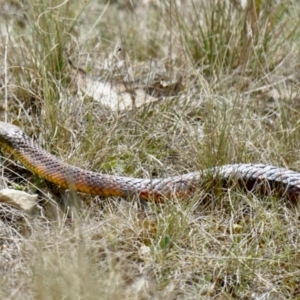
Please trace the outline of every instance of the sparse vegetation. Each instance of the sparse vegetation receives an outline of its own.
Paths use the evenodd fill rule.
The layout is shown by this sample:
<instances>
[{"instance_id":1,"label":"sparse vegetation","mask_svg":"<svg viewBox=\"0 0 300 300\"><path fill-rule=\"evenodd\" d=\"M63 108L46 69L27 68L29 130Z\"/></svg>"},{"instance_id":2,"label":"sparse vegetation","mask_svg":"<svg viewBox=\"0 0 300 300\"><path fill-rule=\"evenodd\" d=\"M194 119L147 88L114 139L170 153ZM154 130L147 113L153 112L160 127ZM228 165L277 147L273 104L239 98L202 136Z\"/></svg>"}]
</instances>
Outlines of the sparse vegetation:
<instances>
[{"instance_id":1,"label":"sparse vegetation","mask_svg":"<svg viewBox=\"0 0 300 300\"><path fill-rule=\"evenodd\" d=\"M296 1L249 0L245 1L202 0L122 1L50 1L42 0L24 1L1 1L0 27L1 79L1 118L20 126L46 149L70 164L105 173L146 178L163 177L201 170L212 166L238 162L252 162L270 164L300 170L299 148L300 132L299 79L300 4ZM1 299L294 299L300 298L299 281L300 265L299 206L273 196L255 195L238 190L217 191L201 190L191 199L141 207L136 199L103 199L62 190L31 175L18 164L9 164L3 158L2 187L12 187L39 194L39 208L32 217L5 205L0 206L0 241ZM122 83L135 102L134 90L139 89L157 100L133 109L114 110L85 94L86 87L77 78L79 67L82 75L100 82Z\"/></svg>"}]
</instances>

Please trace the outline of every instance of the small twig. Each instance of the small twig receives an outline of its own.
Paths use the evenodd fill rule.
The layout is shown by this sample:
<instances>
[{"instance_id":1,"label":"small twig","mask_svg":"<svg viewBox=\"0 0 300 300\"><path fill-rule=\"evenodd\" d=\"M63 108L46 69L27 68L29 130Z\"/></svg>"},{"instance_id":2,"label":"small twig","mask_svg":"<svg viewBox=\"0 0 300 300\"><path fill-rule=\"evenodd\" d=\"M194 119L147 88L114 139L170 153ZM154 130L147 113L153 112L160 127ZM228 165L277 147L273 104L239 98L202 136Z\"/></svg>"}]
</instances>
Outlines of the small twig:
<instances>
[{"instance_id":1,"label":"small twig","mask_svg":"<svg viewBox=\"0 0 300 300\"><path fill-rule=\"evenodd\" d=\"M65 51L67 58L68 62L72 69L75 69L73 70L78 71L84 74L85 75L87 75L87 72L81 68L77 66L75 66L70 58L69 52L68 54L66 47L65 49Z\"/></svg>"},{"instance_id":2,"label":"small twig","mask_svg":"<svg viewBox=\"0 0 300 300\"><path fill-rule=\"evenodd\" d=\"M5 101L5 112L4 114L5 122L7 122L7 118L8 104L8 100L7 102L8 96L8 91L7 87L8 83L7 64L7 52L8 38L8 34L7 34L5 42L4 62L4 71L5 81L4 85Z\"/></svg>"}]
</instances>

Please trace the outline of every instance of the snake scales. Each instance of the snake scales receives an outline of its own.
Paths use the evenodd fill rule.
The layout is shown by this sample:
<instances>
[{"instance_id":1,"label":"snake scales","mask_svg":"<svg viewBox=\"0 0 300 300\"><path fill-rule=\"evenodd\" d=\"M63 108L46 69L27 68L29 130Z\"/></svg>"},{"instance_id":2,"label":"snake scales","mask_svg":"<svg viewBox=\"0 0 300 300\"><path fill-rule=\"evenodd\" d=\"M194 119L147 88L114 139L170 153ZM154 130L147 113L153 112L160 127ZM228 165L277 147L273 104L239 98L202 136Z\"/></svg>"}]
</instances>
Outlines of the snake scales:
<instances>
[{"instance_id":1,"label":"snake scales","mask_svg":"<svg viewBox=\"0 0 300 300\"><path fill-rule=\"evenodd\" d=\"M221 182L223 186L228 186L234 182L238 183L243 187L250 191L258 189L260 192L269 193L274 191L281 196L288 196L292 198L298 198L300 191L300 173L290 170L269 165L257 164L236 164L226 165L205 170L172 177L153 179L146 179L116 176L98 173L78 168L67 164L63 162L43 149L23 132L20 128L11 124L0 122L0 146L6 152L13 155L29 169L41 177L62 187L93 195L106 196L115 196L126 197L136 193L142 199L158 202L167 198L181 198L193 195L198 188L205 182L206 177L212 182L216 181Z\"/></svg>"}]
</instances>

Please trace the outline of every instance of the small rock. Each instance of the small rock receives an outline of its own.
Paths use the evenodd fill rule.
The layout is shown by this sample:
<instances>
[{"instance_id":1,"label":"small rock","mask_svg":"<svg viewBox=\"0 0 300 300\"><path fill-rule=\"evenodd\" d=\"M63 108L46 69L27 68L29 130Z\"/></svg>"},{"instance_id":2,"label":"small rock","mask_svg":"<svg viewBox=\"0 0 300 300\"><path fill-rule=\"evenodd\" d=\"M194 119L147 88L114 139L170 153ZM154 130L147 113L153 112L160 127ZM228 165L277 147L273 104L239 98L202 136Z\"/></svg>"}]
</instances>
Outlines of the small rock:
<instances>
[{"instance_id":1,"label":"small rock","mask_svg":"<svg viewBox=\"0 0 300 300\"><path fill-rule=\"evenodd\" d=\"M16 208L26 212L28 213L32 213L33 209L35 206L37 201L38 195L32 195L25 192L12 189L4 189L0 191L0 202L2 202L10 205Z\"/></svg>"}]
</instances>

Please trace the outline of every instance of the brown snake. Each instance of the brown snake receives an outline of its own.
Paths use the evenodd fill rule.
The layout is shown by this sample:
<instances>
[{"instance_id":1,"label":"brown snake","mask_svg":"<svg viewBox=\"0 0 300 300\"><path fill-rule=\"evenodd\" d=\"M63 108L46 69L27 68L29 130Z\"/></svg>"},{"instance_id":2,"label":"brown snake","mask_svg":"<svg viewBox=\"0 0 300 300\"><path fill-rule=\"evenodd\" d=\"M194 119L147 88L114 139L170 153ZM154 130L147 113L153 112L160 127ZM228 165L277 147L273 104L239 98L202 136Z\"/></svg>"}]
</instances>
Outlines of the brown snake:
<instances>
[{"instance_id":1,"label":"brown snake","mask_svg":"<svg viewBox=\"0 0 300 300\"><path fill-rule=\"evenodd\" d=\"M152 179L146 179L117 176L97 173L69 165L63 162L43 149L23 132L20 128L11 124L0 122L0 145L4 151L15 156L21 162L30 170L41 177L64 188L94 195L105 196L115 196L126 197L134 194L138 195L142 199L159 202L165 199L191 197L199 187L202 187L206 177L212 182L216 181L221 182L224 187L235 182L250 191L258 189L260 192L269 193L274 190L279 196L288 196L292 198L298 198L300 191L300 173L285 169L269 165L257 164L233 164L216 167L197 172L189 173L183 175L164 178Z\"/></svg>"}]
</instances>

